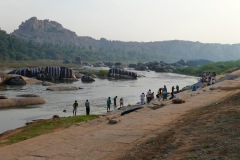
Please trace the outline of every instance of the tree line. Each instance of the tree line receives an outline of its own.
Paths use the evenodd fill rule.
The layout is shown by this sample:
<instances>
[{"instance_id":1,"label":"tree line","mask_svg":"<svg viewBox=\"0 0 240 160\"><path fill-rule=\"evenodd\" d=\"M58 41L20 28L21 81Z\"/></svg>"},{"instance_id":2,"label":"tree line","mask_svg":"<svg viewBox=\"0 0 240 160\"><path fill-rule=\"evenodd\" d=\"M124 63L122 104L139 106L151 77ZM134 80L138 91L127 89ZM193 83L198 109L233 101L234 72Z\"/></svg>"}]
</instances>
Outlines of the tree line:
<instances>
[{"instance_id":1,"label":"tree line","mask_svg":"<svg viewBox=\"0 0 240 160\"><path fill-rule=\"evenodd\" d=\"M125 51L118 49L113 49L107 50L103 48L95 49L97 48L90 46L92 45L86 46L64 45L57 44L43 43L39 43L32 40L24 40L19 38L14 35L8 34L4 31L0 29L0 61L8 61L12 60L16 61L37 60L47 59L56 60L66 60L71 62L75 62L75 60L80 58L85 61L120 61L136 61L144 59L147 60L151 60L151 56L144 55L143 57L139 54L133 51Z\"/></svg>"}]
</instances>

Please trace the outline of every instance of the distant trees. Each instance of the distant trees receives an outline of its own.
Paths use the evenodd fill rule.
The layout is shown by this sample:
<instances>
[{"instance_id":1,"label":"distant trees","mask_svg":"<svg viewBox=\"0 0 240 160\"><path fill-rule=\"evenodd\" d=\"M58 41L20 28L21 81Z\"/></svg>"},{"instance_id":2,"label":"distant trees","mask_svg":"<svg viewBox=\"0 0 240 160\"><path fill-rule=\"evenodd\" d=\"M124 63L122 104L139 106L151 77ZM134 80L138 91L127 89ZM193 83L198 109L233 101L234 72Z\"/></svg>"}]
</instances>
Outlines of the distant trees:
<instances>
[{"instance_id":1,"label":"distant trees","mask_svg":"<svg viewBox=\"0 0 240 160\"><path fill-rule=\"evenodd\" d=\"M75 63L77 64L81 64L81 57L79 56L78 55L75 59Z\"/></svg>"}]
</instances>

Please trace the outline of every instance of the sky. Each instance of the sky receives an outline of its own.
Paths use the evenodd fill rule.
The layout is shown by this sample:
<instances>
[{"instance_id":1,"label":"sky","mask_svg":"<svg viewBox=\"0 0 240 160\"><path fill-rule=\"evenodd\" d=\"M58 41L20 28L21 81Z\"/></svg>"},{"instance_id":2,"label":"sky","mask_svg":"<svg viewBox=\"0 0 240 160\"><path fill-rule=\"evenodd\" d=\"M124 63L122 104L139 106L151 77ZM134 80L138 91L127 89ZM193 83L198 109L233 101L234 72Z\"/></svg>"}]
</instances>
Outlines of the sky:
<instances>
[{"instance_id":1,"label":"sky","mask_svg":"<svg viewBox=\"0 0 240 160\"><path fill-rule=\"evenodd\" d=\"M172 40L180 40L197 41L205 43L214 43L231 44L240 43L240 0L0 0L0 28L10 33L14 31L23 22L32 17L36 17L40 20L47 19L58 22L63 25L63 27L75 32L79 36L89 36L96 39L105 38L109 40L131 41L146 42Z\"/></svg>"}]
</instances>

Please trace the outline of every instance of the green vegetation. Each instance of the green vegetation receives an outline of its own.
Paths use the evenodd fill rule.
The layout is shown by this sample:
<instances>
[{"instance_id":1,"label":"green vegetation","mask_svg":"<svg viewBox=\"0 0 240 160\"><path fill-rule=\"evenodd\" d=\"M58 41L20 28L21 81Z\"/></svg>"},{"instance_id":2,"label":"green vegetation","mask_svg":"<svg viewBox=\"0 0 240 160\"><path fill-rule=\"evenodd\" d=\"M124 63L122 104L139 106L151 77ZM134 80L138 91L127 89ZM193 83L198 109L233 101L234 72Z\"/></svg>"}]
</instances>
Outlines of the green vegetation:
<instances>
[{"instance_id":1,"label":"green vegetation","mask_svg":"<svg viewBox=\"0 0 240 160\"><path fill-rule=\"evenodd\" d=\"M13 35L8 34L4 31L0 29L0 60L1 64L8 62L15 61L20 61L43 60L47 59L52 60L64 60L71 63L78 63L79 60L91 62L104 61L108 62L113 61L135 62L140 60L150 61L156 58L156 55L159 60L161 56L156 53L155 52L154 56L146 54L142 54L137 51L131 50L133 51L124 51L127 49L117 49L109 47L118 42L114 42L108 41L103 44L100 41L100 44L106 47L97 47L90 44L85 46L77 46L70 44L60 44L40 43L30 40L23 40ZM118 44L122 47L123 43Z\"/></svg>"},{"instance_id":2,"label":"green vegetation","mask_svg":"<svg viewBox=\"0 0 240 160\"><path fill-rule=\"evenodd\" d=\"M210 63L206 65L194 67L181 67L175 70L175 73L184 74L186 75L201 76L203 73L212 72L210 73L215 72L218 74L230 73L240 68L240 60L235 60L237 61L232 61L220 62Z\"/></svg>"},{"instance_id":3,"label":"green vegetation","mask_svg":"<svg viewBox=\"0 0 240 160\"><path fill-rule=\"evenodd\" d=\"M71 68L79 68L83 67L77 64L72 63L66 64L62 62L64 61L60 60L29 60L27 61L5 61L0 63L0 68L13 68L30 67L38 67L55 66L59 66Z\"/></svg>"},{"instance_id":4,"label":"green vegetation","mask_svg":"<svg viewBox=\"0 0 240 160\"><path fill-rule=\"evenodd\" d=\"M66 60L71 62L75 62L75 59L79 56L89 60L93 59L93 55L89 53L92 51L88 49L88 48L64 45L42 44L32 41L25 41L18 38L16 36L7 34L4 30L0 30L0 59L1 63L5 61L12 61L16 60L16 61L37 60L49 59L52 60Z\"/></svg>"},{"instance_id":5,"label":"green vegetation","mask_svg":"<svg viewBox=\"0 0 240 160\"><path fill-rule=\"evenodd\" d=\"M58 129L65 128L67 128L75 124L82 122L88 121L100 117L96 115L89 115L85 116L76 116L64 118L57 119L55 120L52 119L35 121L36 122L31 123L24 127L19 129L21 131L16 131L16 133L11 134L3 139L7 139L3 141L5 142L0 142L0 146L5 145L7 145L15 143L28 139L44 134L50 133ZM0 137L1 139L1 135Z\"/></svg>"},{"instance_id":6,"label":"green vegetation","mask_svg":"<svg viewBox=\"0 0 240 160\"><path fill-rule=\"evenodd\" d=\"M99 77L103 77L107 75L108 74L108 70L101 70L97 71L95 70L93 71L94 70L90 71L89 70L88 75L95 75Z\"/></svg>"}]
</instances>

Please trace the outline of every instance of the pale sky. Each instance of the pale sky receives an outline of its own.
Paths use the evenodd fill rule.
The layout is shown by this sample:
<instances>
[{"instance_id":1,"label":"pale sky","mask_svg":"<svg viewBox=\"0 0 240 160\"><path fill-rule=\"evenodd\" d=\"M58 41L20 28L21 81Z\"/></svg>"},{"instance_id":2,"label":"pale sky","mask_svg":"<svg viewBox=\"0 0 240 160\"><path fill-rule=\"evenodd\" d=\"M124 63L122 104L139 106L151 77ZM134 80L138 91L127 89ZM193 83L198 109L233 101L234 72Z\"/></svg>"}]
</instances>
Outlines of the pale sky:
<instances>
[{"instance_id":1,"label":"pale sky","mask_svg":"<svg viewBox=\"0 0 240 160\"><path fill-rule=\"evenodd\" d=\"M73 31L79 36L89 36L96 39L105 38L109 40L134 41L143 42L173 40L180 40L199 41L205 43L218 43L231 44L240 43L240 0L0 0L0 28L10 33L14 31L24 21L34 16L41 20L47 19L59 22L63 27Z\"/></svg>"}]
</instances>

